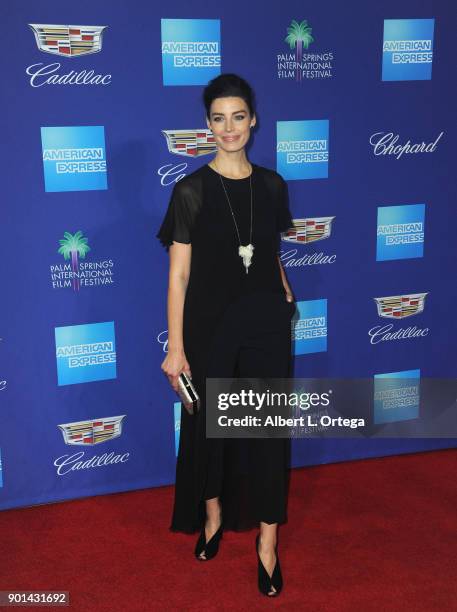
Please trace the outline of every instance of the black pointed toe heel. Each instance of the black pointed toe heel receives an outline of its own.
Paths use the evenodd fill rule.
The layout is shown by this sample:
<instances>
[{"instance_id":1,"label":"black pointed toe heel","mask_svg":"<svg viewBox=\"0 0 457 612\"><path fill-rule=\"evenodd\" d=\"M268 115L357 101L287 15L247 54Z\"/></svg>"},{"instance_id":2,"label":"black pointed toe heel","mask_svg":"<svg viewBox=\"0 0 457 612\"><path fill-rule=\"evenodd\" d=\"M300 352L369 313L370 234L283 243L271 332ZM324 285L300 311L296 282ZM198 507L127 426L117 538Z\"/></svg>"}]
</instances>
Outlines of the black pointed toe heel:
<instances>
[{"instance_id":1,"label":"black pointed toe heel","mask_svg":"<svg viewBox=\"0 0 457 612\"><path fill-rule=\"evenodd\" d=\"M216 556L219 548L219 544L223 534L223 527L222 522L218 529L208 542L206 542L205 527L203 526L195 547L195 555L198 560L203 561L209 560ZM205 558L199 557L203 551L205 554Z\"/></svg>"},{"instance_id":2,"label":"black pointed toe heel","mask_svg":"<svg viewBox=\"0 0 457 612\"><path fill-rule=\"evenodd\" d=\"M283 586L283 582L278 554L276 545L275 551L276 555L276 563L271 578L265 568L260 558L258 547L260 536L258 533L255 544L258 563L258 587L261 593L272 598L278 596L281 591ZM272 586L276 590L272 593Z\"/></svg>"}]
</instances>

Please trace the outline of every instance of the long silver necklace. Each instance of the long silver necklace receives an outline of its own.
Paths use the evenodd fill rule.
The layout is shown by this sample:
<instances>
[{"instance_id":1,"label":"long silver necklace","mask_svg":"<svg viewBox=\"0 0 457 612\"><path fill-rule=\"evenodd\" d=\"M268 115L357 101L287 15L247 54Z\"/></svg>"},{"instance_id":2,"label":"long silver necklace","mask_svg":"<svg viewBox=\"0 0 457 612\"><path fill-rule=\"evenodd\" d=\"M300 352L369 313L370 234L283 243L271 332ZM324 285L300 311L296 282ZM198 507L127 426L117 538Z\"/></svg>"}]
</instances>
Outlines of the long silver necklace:
<instances>
[{"instance_id":1,"label":"long silver necklace","mask_svg":"<svg viewBox=\"0 0 457 612\"><path fill-rule=\"evenodd\" d=\"M249 244L242 246L239 230L226 188L222 179L222 175L218 172L222 186L224 190L230 209L237 233L239 242L238 254L242 257L246 272L247 275L248 269L251 264L253 255L254 247L252 243L252 233L253 225L252 221L253 217L253 210L252 177L253 167L250 176L249 174L250 192L251 213L250 236ZM215 162L214 163L217 169Z\"/></svg>"}]
</instances>

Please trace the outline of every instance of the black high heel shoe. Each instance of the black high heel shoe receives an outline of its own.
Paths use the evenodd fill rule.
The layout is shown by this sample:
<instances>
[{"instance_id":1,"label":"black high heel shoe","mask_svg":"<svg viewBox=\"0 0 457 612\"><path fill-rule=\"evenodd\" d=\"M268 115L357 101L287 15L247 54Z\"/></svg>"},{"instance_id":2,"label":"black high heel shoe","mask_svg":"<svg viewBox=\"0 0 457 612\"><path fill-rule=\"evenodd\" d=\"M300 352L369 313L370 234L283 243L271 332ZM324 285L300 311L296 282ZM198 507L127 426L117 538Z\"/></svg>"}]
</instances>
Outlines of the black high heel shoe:
<instances>
[{"instance_id":1,"label":"black high heel shoe","mask_svg":"<svg viewBox=\"0 0 457 612\"><path fill-rule=\"evenodd\" d=\"M222 539L223 530L223 526L222 522L218 529L208 542L206 542L205 527L204 525L202 529L196 544L195 550L194 554L198 560L203 561L209 560L216 556L217 552L218 552L220 540ZM200 556L202 552L206 553L204 559Z\"/></svg>"},{"instance_id":2,"label":"black high heel shoe","mask_svg":"<svg viewBox=\"0 0 457 612\"><path fill-rule=\"evenodd\" d=\"M271 578L265 568L260 558L258 547L260 537L259 533L256 538L256 551L258 562L258 587L261 593L272 598L280 594L283 586L283 582L278 554L276 545L275 549L276 557L276 563ZM272 593L272 586L276 590Z\"/></svg>"}]
</instances>

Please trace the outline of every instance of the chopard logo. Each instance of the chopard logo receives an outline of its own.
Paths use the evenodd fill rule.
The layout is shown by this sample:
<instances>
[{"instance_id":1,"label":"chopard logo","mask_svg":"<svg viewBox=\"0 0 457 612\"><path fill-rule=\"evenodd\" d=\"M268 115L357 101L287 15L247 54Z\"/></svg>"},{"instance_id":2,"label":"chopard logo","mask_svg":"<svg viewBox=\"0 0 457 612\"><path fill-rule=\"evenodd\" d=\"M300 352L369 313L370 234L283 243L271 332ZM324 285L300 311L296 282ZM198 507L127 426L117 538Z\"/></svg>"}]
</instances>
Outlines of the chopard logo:
<instances>
[{"instance_id":1,"label":"chopard logo","mask_svg":"<svg viewBox=\"0 0 457 612\"><path fill-rule=\"evenodd\" d=\"M427 143L424 142L412 144L409 139L405 144L397 144L400 135L389 132L378 132L371 135L369 141L373 148L373 152L375 156L384 155L392 155L398 159L404 154L431 153L435 151L437 147L437 144L445 132L442 131L433 142Z\"/></svg>"}]
</instances>

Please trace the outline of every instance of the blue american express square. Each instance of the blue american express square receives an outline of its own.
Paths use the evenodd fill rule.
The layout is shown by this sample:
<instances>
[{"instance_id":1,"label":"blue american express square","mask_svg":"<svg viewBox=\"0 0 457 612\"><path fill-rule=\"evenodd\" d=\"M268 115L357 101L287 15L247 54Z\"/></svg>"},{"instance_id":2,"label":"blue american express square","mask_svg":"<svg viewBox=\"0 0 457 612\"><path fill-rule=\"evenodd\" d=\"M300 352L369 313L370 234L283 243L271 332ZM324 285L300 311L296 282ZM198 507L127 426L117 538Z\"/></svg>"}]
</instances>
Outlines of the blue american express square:
<instances>
[{"instance_id":1,"label":"blue american express square","mask_svg":"<svg viewBox=\"0 0 457 612\"><path fill-rule=\"evenodd\" d=\"M60 327L55 328L55 335L58 385L68 385L116 378L116 352L114 322L106 322Z\"/></svg>"},{"instance_id":2,"label":"blue american express square","mask_svg":"<svg viewBox=\"0 0 457 612\"><path fill-rule=\"evenodd\" d=\"M413 419L418 418L419 414L420 396L420 369L411 370L380 374L374 375L374 423L378 424Z\"/></svg>"},{"instance_id":3,"label":"blue american express square","mask_svg":"<svg viewBox=\"0 0 457 612\"><path fill-rule=\"evenodd\" d=\"M42 152L45 187L45 192L83 191L88 190L107 190L107 173L104 126L68 126L66 127L41 127Z\"/></svg>"},{"instance_id":4,"label":"blue american express square","mask_svg":"<svg viewBox=\"0 0 457 612\"><path fill-rule=\"evenodd\" d=\"M221 68L221 52L220 19L161 19L161 37L163 80L163 85L167 86L192 85L206 85L208 81L220 74Z\"/></svg>"},{"instance_id":5,"label":"blue american express square","mask_svg":"<svg viewBox=\"0 0 457 612\"><path fill-rule=\"evenodd\" d=\"M318 300L301 301L296 303L297 310L292 319L292 337L294 345L294 351L295 355L327 351L327 299L316 299Z\"/></svg>"},{"instance_id":6,"label":"blue american express square","mask_svg":"<svg viewBox=\"0 0 457 612\"><path fill-rule=\"evenodd\" d=\"M430 80L432 76L433 48L434 38L434 19L390 19L384 21L384 28L382 62L382 81Z\"/></svg>"},{"instance_id":7,"label":"blue american express square","mask_svg":"<svg viewBox=\"0 0 457 612\"><path fill-rule=\"evenodd\" d=\"M386 206L378 207L377 230L377 241L376 260L380 261L423 257L425 230L425 204L413 204L411 205Z\"/></svg>"},{"instance_id":8,"label":"blue american express square","mask_svg":"<svg viewBox=\"0 0 457 612\"><path fill-rule=\"evenodd\" d=\"M181 411L181 402L174 402L174 410L173 414L174 418L175 443L175 455L177 458L179 447L180 433Z\"/></svg>"},{"instance_id":9,"label":"blue american express square","mask_svg":"<svg viewBox=\"0 0 457 612\"><path fill-rule=\"evenodd\" d=\"M295 180L319 178L328 178L329 148L329 120L303 120L301 121L277 121L277 171L287 180Z\"/></svg>"}]
</instances>

